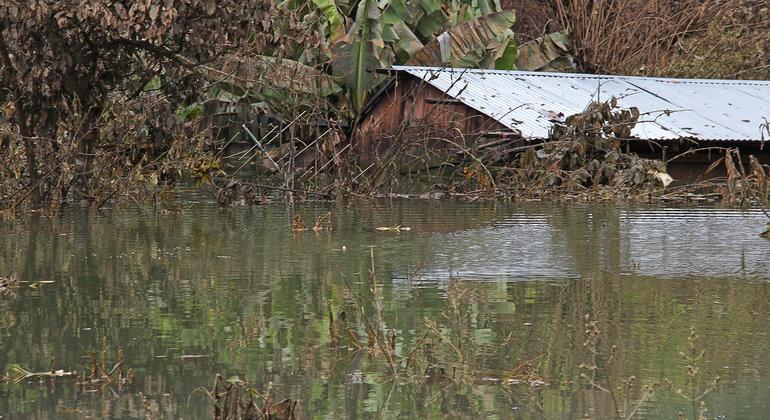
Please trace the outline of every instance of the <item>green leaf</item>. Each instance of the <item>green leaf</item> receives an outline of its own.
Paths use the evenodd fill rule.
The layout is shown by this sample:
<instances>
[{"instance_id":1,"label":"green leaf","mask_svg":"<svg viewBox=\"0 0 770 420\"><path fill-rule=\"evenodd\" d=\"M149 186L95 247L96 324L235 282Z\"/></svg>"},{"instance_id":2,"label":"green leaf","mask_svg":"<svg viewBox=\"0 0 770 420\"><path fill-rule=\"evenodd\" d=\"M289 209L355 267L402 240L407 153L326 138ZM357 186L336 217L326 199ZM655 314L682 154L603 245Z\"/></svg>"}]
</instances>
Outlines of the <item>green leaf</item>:
<instances>
[{"instance_id":1,"label":"green leaf","mask_svg":"<svg viewBox=\"0 0 770 420\"><path fill-rule=\"evenodd\" d=\"M500 56L496 59L495 64L495 69L502 70L517 70L516 61L518 54L518 48L514 40L510 40L505 47Z\"/></svg>"},{"instance_id":2,"label":"green leaf","mask_svg":"<svg viewBox=\"0 0 770 420\"><path fill-rule=\"evenodd\" d=\"M382 6L382 25L392 25L400 23L408 22L416 17L414 15L407 6L404 0L388 0L386 4Z\"/></svg>"},{"instance_id":3,"label":"green leaf","mask_svg":"<svg viewBox=\"0 0 770 420\"><path fill-rule=\"evenodd\" d=\"M417 4L420 9L426 14L430 14L433 12L441 9L441 3L437 0L417 0Z\"/></svg>"},{"instance_id":4,"label":"green leaf","mask_svg":"<svg viewBox=\"0 0 770 420\"><path fill-rule=\"evenodd\" d=\"M487 67L503 70L513 70L517 68L515 63L518 53L518 48L515 42L514 34L512 30L508 30L496 38L496 41L491 44L488 50L492 60L494 60L494 64Z\"/></svg>"},{"instance_id":5,"label":"green leaf","mask_svg":"<svg viewBox=\"0 0 770 420\"><path fill-rule=\"evenodd\" d=\"M336 3L338 8L343 16L350 16L353 9L356 4L356 2L352 0L337 0Z\"/></svg>"},{"instance_id":6,"label":"green leaf","mask_svg":"<svg viewBox=\"0 0 770 420\"><path fill-rule=\"evenodd\" d=\"M240 377L236 375L226 379L226 381L227 383L235 385L239 385L244 384L243 380L239 378Z\"/></svg>"},{"instance_id":7,"label":"green leaf","mask_svg":"<svg viewBox=\"0 0 770 420\"><path fill-rule=\"evenodd\" d=\"M571 40L565 30L561 32L556 32L546 35L546 37L556 44L561 50L566 52L571 51L572 47Z\"/></svg>"},{"instance_id":8,"label":"green leaf","mask_svg":"<svg viewBox=\"0 0 770 420\"><path fill-rule=\"evenodd\" d=\"M203 108L201 104L197 102L181 108L177 112L177 116L184 122L188 122L196 119L203 115Z\"/></svg>"},{"instance_id":9,"label":"green leaf","mask_svg":"<svg viewBox=\"0 0 770 420\"><path fill-rule=\"evenodd\" d=\"M412 65L433 66L451 66L455 67L466 66L479 61L483 51L496 41L498 36L508 31L515 21L515 14L512 9L491 14L457 26L441 34L413 56L406 64Z\"/></svg>"},{"instance_id":10,"label":"green leaf","mask_svg":"<svg viewBox=\"0 0 770 420\"><path fill-rule=\"evenodd\" d=\"M285 109L286 106L313 102L312 100L337 94L342 90L330 75L296 61L265 56L246 57L226 55L207 66L200 66L196 68L199 73L212 83L218 98L236 102L253 102L254 97L269 104L276 110Z\"/></svg>"},{"instance_id":11,"label":"green leaf","mask_svg":"<svg viewBox=\"0 0 770 420\"><path fill-rule=\"evenodd\" d=\"M159 90L161 86L161 79L159 76L155 76L144 86L143 91L152 91Z\"/></svg>"},{"instance_id":12,"label":"green leaf","mask_svg":"<svg viewBox=\"0 0 770 420\"><path fill-rule=\"evenodd\" d=\"M382 34L382 38L385 43L396 43L399 39L399 37L395 31L392 25L386 25L383 27Z\"/></svg>"},{"instance_id":13,"label":"green leaf","mask_svg":"<svg viewBox=\"0 0 770 420\"><path fill-rule=\"evenodd\" d=\"M404 22L401 22L392 26L393 31L397 34L398 40L394 45L394 50L397 57L397 62L404 63L415 54L421 50L424 46L412 31Z\"/></svg>"},{"instance_id":14,"label":"green leaf","mask_svg":"<svg viewBox=\"0 0 770 420\"><path fill-rule=\"evenodd\" d=\"M471 5L475 6L474 9L478 10L481 16L487 15L495 12L499 10L499 8L496 8L494 2L487 0L473 0Z\"/></svg>"},{"instance_id":15,"label":"green leaf","mask_svg":"<svg viewBox=\"0 0 770 420\"><path fill-rule=\"evenodd\" d=\"M409 26L412 22L416 22L418 16L422 16L422 11L416 5L407 5L406 0L382 0L379 5L382 9L383 41L390 45L396 55L396 63L405 63L411 56L422 48L423 44L417 36Z\"/></svg>"},{"instance_id":16,"label":"green leaf","mask_svg":"<svg viewBox=\"0 0 770 420\"><path fill-rule=\"evenodd\" d=\"M422 16L414 27L425 39L429 39L433 38L435 33L442 29L445 23L449 20L449 16L440 8Z\"/></svg>"},{"instance_id":17,"label":"green leaf","mask_svg":"<svg viewBox=\"0 0 770 420\"><path fill-rule=\"evenodd\" d=\"M356 20L345 37L331 47L333 56L332 65L334 75L340 78L347 89L353 104L353 109L357 114L363 108L368 92L380 81L373 72L379 67L383 67L384 51L380 18L381 14L377 3L373 0L360 0Z\"/></svg>"},{"instance_id":18,"label":"green leaf","mask_svg":"<svg viewBox=\"0 0 770 420\"><path fill-rule=\"evenodd\" d=\"M323 15L329 25L329 40L333 42L345 36L345 30L344 19L340 14L334 0L313 0L313 2Z\"/></svg>"}]
</instances>

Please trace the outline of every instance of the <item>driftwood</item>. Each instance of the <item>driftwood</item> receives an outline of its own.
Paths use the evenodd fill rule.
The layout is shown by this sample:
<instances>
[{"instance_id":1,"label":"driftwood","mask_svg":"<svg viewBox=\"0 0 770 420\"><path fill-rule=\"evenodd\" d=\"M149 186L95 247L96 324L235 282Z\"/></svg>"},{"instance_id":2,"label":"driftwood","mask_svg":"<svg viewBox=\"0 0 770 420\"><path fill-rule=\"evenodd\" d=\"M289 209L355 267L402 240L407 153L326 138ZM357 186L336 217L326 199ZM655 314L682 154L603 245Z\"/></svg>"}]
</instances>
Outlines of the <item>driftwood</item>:
<instances>
[{"instance_id":1,"label":"driftwood","mask_svg":"<svg viewBox=\"0 0 770 420\"><path fill-rule=\"evenodd\" d=\"M61 369L57 370L46 371L38 372L32 372L25 369L17 365L12 366L12 370L18 374L14 379L13 377L13 382L19 382L30 379L39 378L53 378L72 377L77 375L77 372L73 371L66 371Z\"/></svg>"}]
</instances>

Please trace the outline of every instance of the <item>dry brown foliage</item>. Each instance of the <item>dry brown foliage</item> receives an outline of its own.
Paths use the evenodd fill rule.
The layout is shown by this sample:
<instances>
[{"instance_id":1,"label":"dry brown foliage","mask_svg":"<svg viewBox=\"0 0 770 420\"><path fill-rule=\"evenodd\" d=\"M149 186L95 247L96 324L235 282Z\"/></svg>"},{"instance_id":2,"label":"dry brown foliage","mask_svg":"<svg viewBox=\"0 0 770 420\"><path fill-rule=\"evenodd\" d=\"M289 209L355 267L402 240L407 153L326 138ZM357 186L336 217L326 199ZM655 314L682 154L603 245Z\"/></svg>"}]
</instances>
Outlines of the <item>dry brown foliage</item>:
<instances>
[{"instance_id":1,"label":"dry brown foliage","mask_svg":"<svg viewBox=\"0 0 770 420\"><path fill-rule=\"evenodd\" d=\"M770 8L766 2L748 0L730 1L715 10L718 10L701 31L677 44L679 54L660 70L664 74L672 76L710 78L741 79L770 79L770 24Z\"/></svg>"},{"instance_id":2,"label":"dry brown foliage","mask_svg":"<svg viewBox=\"0 0 770 420\"><path fill-rule=\"evenodd\" d=\"M233 420L237 419L248 420L293 420L300 417L298 414L297 401L286 399L276 403L273 393L269 389L266 395L262 395L245 382L237 378L225 379L217 374L213 390L207 391L214 405L213 420Z\"/></svg>"},{"instance_id":3,"label":"dry brown foliage","mask_svg":"<svg viewBox=\"0 0 770 420\"><path fill-rule=\"evenodd\" d=\"M0 159L14 168L3 174L2 187L9 190L14 204L18 204L18 197L28 197L38 205L66 198L72 187L83 199L96 200L90 192L97 155L102 145L104 126L110 123L114 112L124 113L123 107L114 107L115 102L148 108L141 112L157 111L156 95L148 98L148 83L162 78L160 86L169 109L159 114L150 114L149 119L172 118L176 108L196 92L196 84L190 70L200 63L205 63L225 53L245 48L252 52L268 50L277 56L303 38L299 31L276 26L285 23L291 27L292 19L282 20L273 0L226 1L198 0L189 1L163 0L104 2L100 1L60 0L15 1L0 2L0 106L5 120L0 135ZM122 138L143 131L132 139L139 142L153 141L153 128L136 124L129 131L119 134ZM168 123L155 124L166 128ZM132 104L139 96L144 99Z\"/></svg>"},{"instance_id":4,"label":"dry brown foliage","mask_svg":"<svg viewBox=\"0 0 770 420\"><path fill-rule=\"evenodd\" d=\"M676 51L678 41L695 33L707 22L717 2L709 0L701 1L694 0L677 2L669 0L553 0L555 18L562 27L569 28L573 37L577 56L583 60L588 70L598 73L621 74L650 74L661 68Z\"/></svg>"}]
</instances>

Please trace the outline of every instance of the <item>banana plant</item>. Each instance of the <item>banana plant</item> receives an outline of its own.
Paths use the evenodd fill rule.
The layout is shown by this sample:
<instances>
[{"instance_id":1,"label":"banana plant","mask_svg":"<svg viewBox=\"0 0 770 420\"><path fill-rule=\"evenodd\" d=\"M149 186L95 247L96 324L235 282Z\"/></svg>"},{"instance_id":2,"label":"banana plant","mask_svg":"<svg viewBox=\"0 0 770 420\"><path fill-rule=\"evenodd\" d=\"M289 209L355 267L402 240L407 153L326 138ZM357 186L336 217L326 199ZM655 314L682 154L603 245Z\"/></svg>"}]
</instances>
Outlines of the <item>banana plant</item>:
<instances>
[{"instance_id":1,"label":"banana plant","mask_svg":"<svg viewBox=\"0 0 770 420\"><path fill-rule=\"evenodd\" d=\"M324 34L324 57L318 57L318 51L305 50L297 56L302 62L330 64L331 75L296 61L260 57L251 62L231 59L222 65L222 71L212 76L232 87L231 92L258 97L268 103L278 104L310 94L326 96L338 94L343 86L354 115L360 113L370 93L382 79L374 70L394 64L512 69L539 70L568 67L571 62L569 52L571 48L567 34L550 34L539 40L517 47L511 28L515 21L515 13L511 10L501 10L499 0L355 0L312 0L313 9L306 17L306 24L313 25Z\"/></svg>"},{"instance_id":2,"label":"banana plant","mask_svg":"<svg viewBox=\"0 0 770 420\"><path fill-rule=\"evenodd\" d=\"M434 66L471 67L477 66L489 53L502 64L511 62L511 50L509 46L514 42L510 29L515 21L515 13L512 9L486 15L454 27L442 33L413 55L406 63L410 65Z\"/></svg>"},{"instance_id":3,"label":"banana plant","mask_svg":"<svg viewBox=\"0 0 770 420\"><path fill-rule=\"evenodd\" d=\"M377 68L389 66L392 62L392 57L388 56L382 36L381 13L376 0L360 0L355 21L351 26L344 38L332 45L332 66L333 74L346 86L355 114L359 113L364 105L369 91L376 84L378 77L374 72Z\"/></svg>"},{"instance_id":4,"label":"banana plant","mask_svg":"<svg viewBox=\"0 0 770 420\"><path fill-rule=\"evenodd\" d=\"M392 48L395 55L395 59L397 63L402 63L406 61L414 54L418 51L423 48L424 44L415 32L412 23L417 22L418 18L422 16L420 10L415 5L409 4L404 0L387 0L382 11L383 37L384 41Z\"/></svg>"},{"instance_id":5,"label":"banana plant","mask_svg":"<svg viewBox=\"0 0 770 420\"><path fill-rule=\"evenodd\" d=\"M205 78L214 84L230 98L252 99L257 98L266 102L279 109L288 105L301 104L306 98L325 98L340 93L342 90L330 75L316 69L293 60L283 59L267 56L244 57L232 55L225 55L209 65L197 67L197 71Z\"/></svg>"}]
</instances>

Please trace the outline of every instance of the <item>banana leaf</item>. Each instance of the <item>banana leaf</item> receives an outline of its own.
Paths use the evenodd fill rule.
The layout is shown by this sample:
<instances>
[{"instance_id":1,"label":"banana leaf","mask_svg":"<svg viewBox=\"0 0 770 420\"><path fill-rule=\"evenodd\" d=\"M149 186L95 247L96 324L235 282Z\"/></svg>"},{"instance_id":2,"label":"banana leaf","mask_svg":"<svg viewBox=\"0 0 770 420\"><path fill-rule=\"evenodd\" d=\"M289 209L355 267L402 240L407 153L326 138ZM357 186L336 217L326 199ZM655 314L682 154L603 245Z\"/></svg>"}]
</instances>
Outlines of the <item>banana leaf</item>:
<instances>
[{"instance_id":1,"label":"banana leaf","mask_svg":"<svg viewBox=\"0 0 770 420\"><path fill-rule=\"evenodd\" d=\"M329 40L333 42L345 36L346 31L345 30L344 19L340 13L334 0L313 0L313 2L321 12L328 23L329 31Z\"/></svg>"},{"instance_id":2,"label":"banana leaf","mask_svg":"<svg viewBox=\"0 0 770 420\"><path fill-rule=\"evenodd\" d=\"M555 32L526 43L519 47L519 52L516 62L516 66L519 70L536 71L555 71L564 72L577 70L577 65L572 54L572 45L567 32Z\"/></svg>"},{"instance_id":3,"label":"banana leaf","mask_svg":"<svg viewBox=\"0 0 770 420\"><path fill-rule=\"evenodd\" d=\"M297 93L318 94L324 96L329 96L340 92L341 88L336 84L331 76L314 68L292 60L266 56L244 57L232 55L227 55L222 57L209 66L202 68L207 79L213 82L222 82L238 87L243 90L257 91L263 87L269 86L275 89L286 89Z\"/></svg>"},{"instance_id":4,"label":"banana leaf","mask_svg":"<svg viewBox=\"0 0 770 420\"><path fill-rule=\"evenodd\" d=\"M449 21L452 27L478 18L487 15L503 10L498 0L444 0L445 9L449 11Z\"/></svg>"},{"instance_id":5,"label":"banana leaf","mask_svg":"<svg viewBox=\"0 0 770 420\"><path fill-rule=\"evenodd\" d=\"M393 44L397 43L400 39L398 35L395 31L392 25L383 25L381 35L383 42L387 44Z\"/></svg>"},{"instance_id":6,"label":"banana leaf","mask_svg":"<svg viewBox=\"0 0 770 420\"><path fill-rule=\"evenodd\" d=\"M497 55L495 61L494 68L500 70L517 70L516 61L518 55L518 48L514 40L510 39L502 51L498 57Z\"/></svg>"},{"instance_id":7,"label":"banana leaf","mask_svg":"<svg viewBox=\"0 0 770 420\"><path fill-rule=\"evenodd\" d=\"M496 7L495 2L488 0L472 0L471 5L472 5L471 9L478 10L479 15L477 16L482 16L490 14L500 10L499 3Z\"/></svg>"},{"instance_id":8,"label":"banana leaf","mask_svg":"<svg viewBox=\"0 0 770 420\"><path fill-rule=\"evenodd\" d=\"M425 46L404 22L391 25L392 30L397 34L398 38L393 44L394 51L396 55L396 63L404 63Z\"/></svg>"},{"instance_id":9,"label":"banana leaf","mask_svg":"<svg viewBox=\"0 0 770 420\"><path fill-rule=\"evenodd\" d=\"M332 62L333 73L347 88L355 113L360 112L365 103L368 92L378 83L379 79L374 73L377 68L385 66L391 63L385 64L384 43L382 39L381 18L381 12L375 0L361 0L358 7L356 20L344 38L332 46L333 57Z\"/></svg>"},{"instance_id":10,"label":"banana leaf","mask_svg":"<svg viewBox=\"0 0 770 420\"><path fill-rule=\"evenodd\" d=\"M197 67L199 74L211 82L220 93L232 101L241 102L241 101L252 102L254 98L269 104L279 110L289 105L317 104L316 99L322 99L341 92L341 87L336 84L331 76L316 69L302 64L296 61L265 56L243 57L227 55L207 66Z\"/></svg>"},{"instance_id":11,"label":"banana leaf","mask_svg":"<svg viewBox=\"0 0 770 420\"><path fill-rule=\"evenodd\" d=\"M518 48L516 44L513 31L509 29L497 37L495 42L490 44L491 48L488 48L490 56L494 60L494 64L486 67L502 70L515 70L516 66L515 62L518 55Z\"/></svg>"},{"instance_id":12,"label":"banana leaf","mask_svg":"<svg viewBox=\"0 0 770 420\"><path fill-rule=\"evenodd\" d=\"M412 25L418 21L422 17L423 13L421 9L417 6L404 0L384 0L384 2L380 4L382 11L382 25L393 25L399 23L404 23L408 25Z\"/></svg>"},{"instance_id":13,"label":"banana leaf","mask_svg":"<svg viewBox=\"0 0 770 420\"><path fill-rule=\"evenodd\" d=\"M440 8L429 13L424 14L419 20L415 26L418 33L426 39L433 39L436 33L440 31L449 20L449 17L444 10Z\"/></svg>"},{"instance_id":14,"label":"banana leaf","mask_svg":"<svg viewBox=\"0 0 770 420\"><path fill-rule=\"evenodd\" d=\"M416 0L417 6L422 10L424 14L429 14L441 9L442 3L438 0Z\"/></svg>"},{"instance_id":15,"label":"banana leaf","mask_svg":"<svg viewBox=\"0 0 770 420\"><path fill-rule=\"evenodd\" d=\"M456 26L441 34L437 38L425 45L423 49L414 54L407 64L411 65L434 66L445 66L460 67L472 65L481 59L479 52L485 50L496 41L498 36L509 30L515 21L515 14L512 9L480 17L469 22Z\"/></svg>"}]
</instances>

